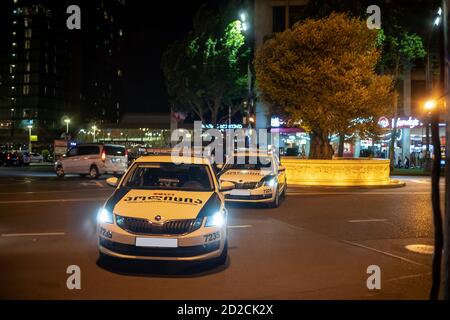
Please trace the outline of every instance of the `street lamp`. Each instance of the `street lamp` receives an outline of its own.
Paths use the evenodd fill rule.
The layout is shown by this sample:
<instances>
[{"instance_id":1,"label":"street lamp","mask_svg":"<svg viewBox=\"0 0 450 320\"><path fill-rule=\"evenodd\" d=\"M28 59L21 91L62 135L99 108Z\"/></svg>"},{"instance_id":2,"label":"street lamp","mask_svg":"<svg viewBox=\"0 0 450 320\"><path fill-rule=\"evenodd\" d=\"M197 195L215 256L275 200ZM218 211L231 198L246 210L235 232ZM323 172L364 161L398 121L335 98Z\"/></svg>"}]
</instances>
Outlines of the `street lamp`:
<instances>
[{"instance_id":1,"label":"street lamp","mask_svg":"<svg viewBox=\"0 0 450 320\"><path fill-rule=\"evenodd\" d=\"M72 121L68 118L67 118L65 119L64 120L65 124L66 122L66 135L68 135L69 129L69 123Z\"/></svg>"},{"instance_id":2,"label":"street lamp","mask_svg":"<svg viewBox=\"0 0 450 320\"><path fill-rule=\"evenodd\" d=\"M31 133L32 133L31 131L33 126L32 125L28 125L27 127L29 131L29 143L28 150L30 154L32 151Z\"/></svg>"},{"instance_id":3,"label":"street lamp","mask_svg":"<svg viewBox=\"0 0 450 320\"><path fill-rule=\"evenodd\" d=\"M96 136L96 134L97 126L93 125L95 126L92 126L93 134L93 142L95 142Z\"/></svg>"},{"instance_id":4,"label":"street lamp","mask_svg":"<svg viewBox=\"0 0 450 320\"><path fill-rule=\"evenodd\" d=\"M251 116L253 107L252 76L253 78L252 72L252 68L251 63L253 55L253 50L252 39L250 39L251 34L249 30L250 17L248 15L246 11L241 11L239 15L239 20L241 24L241 31L246 34L246 42L248 46L249 52L249 56L247 65L248 81L246 108L247 110L247 123L248 129L252 129L252 124L255 125L255 121L250 121Z\"/></svg>"}]
</instances>

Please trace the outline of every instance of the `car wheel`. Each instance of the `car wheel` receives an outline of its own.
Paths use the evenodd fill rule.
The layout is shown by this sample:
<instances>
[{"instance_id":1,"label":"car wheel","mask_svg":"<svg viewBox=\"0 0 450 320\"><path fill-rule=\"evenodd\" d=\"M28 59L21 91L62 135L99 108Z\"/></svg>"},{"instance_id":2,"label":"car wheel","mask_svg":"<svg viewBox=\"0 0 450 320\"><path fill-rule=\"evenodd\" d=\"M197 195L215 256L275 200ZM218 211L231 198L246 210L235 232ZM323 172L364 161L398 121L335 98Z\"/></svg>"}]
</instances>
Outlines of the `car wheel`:
<instances>
[{"instance_id":1,"label":"car wheel","mask_svg":"<svg viewBox=\"0 0 450 320\"><path fill-rule=\"evenodd\" d=\"M60 178L64 177L65 173L63 168L62 166L58 166L56 169L56 173L59 178Z\"/></svg>"},{"instance_id":2,"label":"car wheel","mask_svg":"<svg viewBox=\"0 0 450 320\"><path fill-rule=\"evenodd\" d=\"M99 176L99 172L97 167L95 166L91 166L90 170L89 171L89 177L92 179L97 179Z\"/></svg>"},{"instance_id":3,"label":"car wheel","mask_svg":"<svg viewBox=\"0 0 450 320\"><path fill-rule=\"evenodd\" d=\"M277 185L275 197L274 199L269 205L270 208L275 208L279 207L280 202L280 198L278 190L278 186Z\"/></svg>"},{"instance_id":4,"label":"car wheel","mask_svg":"<svg viewBox=\"0 0 450 320\"><path fill-rule=\"evenodd\" d=\"M214 266L220 266L225 264L228 256L228 242L226 239L225 244L223 250L220 256L216 258L215 257L214 263L213 261Z\"/></svg>"}]
</instances>

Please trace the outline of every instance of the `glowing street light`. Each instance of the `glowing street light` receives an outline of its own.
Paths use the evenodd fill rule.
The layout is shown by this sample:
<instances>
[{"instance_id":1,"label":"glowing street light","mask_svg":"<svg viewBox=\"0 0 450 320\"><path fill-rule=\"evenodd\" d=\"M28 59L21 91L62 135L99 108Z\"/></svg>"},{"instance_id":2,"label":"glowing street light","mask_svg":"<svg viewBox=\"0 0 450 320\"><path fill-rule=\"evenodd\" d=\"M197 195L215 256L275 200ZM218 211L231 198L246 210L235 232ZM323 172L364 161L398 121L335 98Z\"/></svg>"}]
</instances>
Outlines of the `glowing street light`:
<instances>
[{"instance_id":1,"label":"glowing street light","mask_svg":"<svg viewBox=\"0 0 450 320\"><path fill-rule=\"evenodd\" d=\"M64 121L66 124L66 134L68 134L69 130L69 125L71 121L69 118L65 118L67 119L64 119Z\"/></svg>"},{"instance_id":2,"label":"glowing street light","mask_svg":"<svg viewBox=\"0 0 450 320\"><path fill-rule=\"evenodd\" d=\"M96 127L95 125L91 127L93 131L93 142L95 142L96 137L97 125Z\"/></svg>"},{"instance_id":3,"label":"glowing street light","mask_svg":"<svg viewBox=\"0 0 450 320\"><path fill-rule=\"evenodd\" d=\"M429 111L430 112L435 109L436 105L437 104L435 100L427 100L424 105L425 110Z\"/></svg>"},{"instance_id":4,"label":"glowing street light","mask_svg":"<svg viewBox=\"0 0 450 320\"><path fill-rule=\"evenodd\" d=\"M29 145L28 149L29 147L28 152L31 153L32 151L32 146L31 137L32 131L31 131L33 126L31 125L27 125L27 127L29 131Z\"/></svg>"}]
</instances>

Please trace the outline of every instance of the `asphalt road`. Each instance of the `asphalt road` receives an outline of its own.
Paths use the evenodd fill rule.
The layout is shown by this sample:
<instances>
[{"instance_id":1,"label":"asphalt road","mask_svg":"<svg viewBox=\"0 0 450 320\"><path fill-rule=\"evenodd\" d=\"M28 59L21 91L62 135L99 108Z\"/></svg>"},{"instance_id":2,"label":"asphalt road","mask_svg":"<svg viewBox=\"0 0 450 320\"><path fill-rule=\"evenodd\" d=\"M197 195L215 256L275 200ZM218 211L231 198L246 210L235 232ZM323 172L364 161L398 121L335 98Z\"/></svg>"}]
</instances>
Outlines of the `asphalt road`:
<instances>
[{"instance_id":1,"label":"asphalt road","mask_svg":"<svg viewBox=\"0 0 450 320\"><path fill-rule=\"evenodd\" d=\"M128 261L110 265L98 264L95 230L95 211L112 192L103 179L91 180L73 176L58 180L48 168L27 168L0 168L0 299L43 299L426 299L430 285L431 253L414 253L405 247L413 244L432 245L432 228L429 179L422 177L414 178L398 177L408 183L405 188L373 190L294 189L290 188L287 197L277 209L249 206L229 206L229 257L226 266L214 268L207 264L185 264L156 262ZM70 264L81 267L81 290L70 290L66 288L67 268ZM380 266L381 273L381 290L369 290L366 285L367 268L372 265Z\"/></svg>"}]
</instances>

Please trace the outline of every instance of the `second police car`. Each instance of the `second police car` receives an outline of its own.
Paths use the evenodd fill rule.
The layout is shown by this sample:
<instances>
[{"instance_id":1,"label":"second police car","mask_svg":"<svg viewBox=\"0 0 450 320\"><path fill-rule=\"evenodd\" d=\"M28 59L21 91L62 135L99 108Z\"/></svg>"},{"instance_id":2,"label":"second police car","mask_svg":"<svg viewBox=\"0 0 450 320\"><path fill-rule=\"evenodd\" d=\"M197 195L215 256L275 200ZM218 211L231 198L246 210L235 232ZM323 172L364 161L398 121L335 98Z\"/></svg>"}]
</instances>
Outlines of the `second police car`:
<instances>
[{"instance_id":1,"label":"second police car","mask_svg":"<svg viewBox=\"0 0 450 320\"><path fill-rule=\"evenodd\" d=\"M285 195L287 188L287 183L285 169L279 162L278 158L274 153L261 152L239 152L228 158L224 166L220 175L220 183L231 182L235 184L235 189L225 192L225 201L236 202L264 203L272 207L278 207L280 203L280 199Z\"/></svg>"},{"instance_id":2,"label":"second police car","mask_svg":"<svg viewBox=\"0 0 450 320\"><path fill-rule=\"evenodd\" d=\"M200 159L182 164L173 163L170 154L162 156L146 156L138 158L124 175L120 181L116 178L106 179L109 185L116 186L116 190L99 211L97 217L100 258L105 260L109 257L156 260L186 260L190 261L211 260L218 264L225 263L227 256L227 213L222 192L235 186L231 183L219 183L208 160Z\"/></svg>"}]
</instances>

